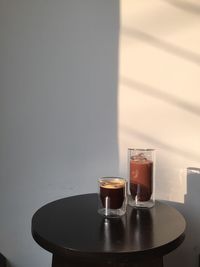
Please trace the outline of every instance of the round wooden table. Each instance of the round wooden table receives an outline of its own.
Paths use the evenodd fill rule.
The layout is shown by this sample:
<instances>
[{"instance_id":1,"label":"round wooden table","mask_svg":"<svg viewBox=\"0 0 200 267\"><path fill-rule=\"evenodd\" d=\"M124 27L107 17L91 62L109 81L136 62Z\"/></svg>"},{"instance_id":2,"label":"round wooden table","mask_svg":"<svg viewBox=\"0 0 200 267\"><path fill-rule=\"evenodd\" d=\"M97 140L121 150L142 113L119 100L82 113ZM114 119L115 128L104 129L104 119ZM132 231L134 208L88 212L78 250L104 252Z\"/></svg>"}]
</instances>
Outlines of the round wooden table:
<instances>
[{"instance_id":1,"label":"round wooden table","mask_svg":"<svg viewBox=\"0 0 200 267\"><path fill-rule=\"evenodd\" d=\"M108 266L133 267L147 267L163 266L163 256L176 248L183 242L186 223L182 215L175 209L167 205L157 201L154 208L148 209L137 209L127 206L127 214L117 219L106 219L97 213L97 204L98 198L97 194L85 194L66 198L55 201L48 204L39 209L34 215L32 219L32 235L36 242L42 247L53 254L52 267L62 267L91 266L104 267Z\"/></svg>"}]
</instances>

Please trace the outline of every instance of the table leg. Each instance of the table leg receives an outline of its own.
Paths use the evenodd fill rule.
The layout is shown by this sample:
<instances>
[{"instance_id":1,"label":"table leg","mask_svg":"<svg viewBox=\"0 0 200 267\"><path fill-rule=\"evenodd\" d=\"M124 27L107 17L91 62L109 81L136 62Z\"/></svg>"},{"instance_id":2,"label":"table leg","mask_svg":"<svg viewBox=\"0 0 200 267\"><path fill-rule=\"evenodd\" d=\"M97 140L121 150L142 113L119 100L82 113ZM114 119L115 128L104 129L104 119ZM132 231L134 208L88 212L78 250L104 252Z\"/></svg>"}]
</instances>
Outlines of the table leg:
<instances>
[{"instance_id":1,"label":"table leg","mask_svg":"<svg viewBox=\"0 0 200 267\"><path fill-rule=\"evenodd\" d=\"M160 258L156 258L151 260L145 261L124 263L118 263L110 264L112 263L106 264L101 264L95 263L95 267L163 267L163 259L161 256ZM52 267L86 267L87 264L87 267L94 267L94 264L87 263L71 263L66 260L66 258L55 255L53 255L52 263Z\"/></svg>"}]
</instances>

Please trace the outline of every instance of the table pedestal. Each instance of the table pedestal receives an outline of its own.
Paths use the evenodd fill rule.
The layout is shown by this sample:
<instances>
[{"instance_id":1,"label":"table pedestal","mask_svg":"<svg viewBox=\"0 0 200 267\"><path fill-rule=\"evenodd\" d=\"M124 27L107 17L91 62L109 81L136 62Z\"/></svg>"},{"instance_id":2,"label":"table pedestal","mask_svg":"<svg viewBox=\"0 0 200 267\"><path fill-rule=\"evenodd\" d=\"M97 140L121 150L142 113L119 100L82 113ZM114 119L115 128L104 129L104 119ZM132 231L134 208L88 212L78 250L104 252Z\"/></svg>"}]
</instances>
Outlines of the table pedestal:
<instances>
[{"instance_id":1,"label":"table pedestal","mask_svg":"<svg viewBox=\"0 0 200 267\"><path fill-rule=\"evenodd\" d=\"M77 263L71 262L70 264L66 258L54 255L53 254L52 267L95 267L93 266L98 267L163 267L163 259L162 257L153 259L149 259L146 261L135 262L121 263L105 263L99 264L98 262L94 264L95 263L89 263L81 262Z\"/></svg>"}]
</instances>

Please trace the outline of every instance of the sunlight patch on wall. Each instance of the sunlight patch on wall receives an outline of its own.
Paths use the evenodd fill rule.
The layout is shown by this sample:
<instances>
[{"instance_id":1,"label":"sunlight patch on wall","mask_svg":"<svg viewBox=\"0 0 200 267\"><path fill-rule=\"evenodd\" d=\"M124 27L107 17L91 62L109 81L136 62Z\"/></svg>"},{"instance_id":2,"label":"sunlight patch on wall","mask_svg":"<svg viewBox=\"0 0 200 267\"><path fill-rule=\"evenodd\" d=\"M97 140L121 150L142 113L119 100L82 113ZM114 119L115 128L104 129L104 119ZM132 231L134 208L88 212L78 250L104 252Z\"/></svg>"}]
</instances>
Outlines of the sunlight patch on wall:
<instances>
[{"instance_id":1,"label":"sunlight patch on wall","mask_svg":"<svg viewBox=\"0 0 200 267\"><path fill-rule=\"evenodd\" d=\"M187 190L187 174L186 170L189 166L200 167L200 74L200 37L199 33L200 23L200 17L189 9L185 10L172 4L171 1L164 0L142 1L126 0L121 2L121 15L119 61L119 90L118 103L120 168L122 176L127 176L127 147L145 147L157 149L156 188L156 194L157 198L183 203Z\"/></svg>"}]
</instances>

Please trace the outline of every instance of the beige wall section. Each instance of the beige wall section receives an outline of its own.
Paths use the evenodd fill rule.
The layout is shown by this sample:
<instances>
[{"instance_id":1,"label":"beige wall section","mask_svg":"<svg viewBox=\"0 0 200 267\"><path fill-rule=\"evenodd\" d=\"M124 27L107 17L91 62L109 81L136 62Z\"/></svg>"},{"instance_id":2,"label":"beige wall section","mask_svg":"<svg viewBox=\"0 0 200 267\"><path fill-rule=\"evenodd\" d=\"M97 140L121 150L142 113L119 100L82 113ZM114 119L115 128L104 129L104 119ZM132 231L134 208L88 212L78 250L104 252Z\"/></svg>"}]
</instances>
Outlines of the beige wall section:
<instances>
[{"instance_id":1,"label":"beige wall section","mask_svg":"<svg viewBox=\"0 0 200 267\"><path fill-rule=\"evenodd\" d=\"M200 159L200 90L200 36L199 32L200 26L200 19L195 12L183 5L178 6L178 2L154 0L150 1L140 1L126 0L121 2L120 62L119 89L119 136L121 169L124 174L126 166L125 162L127 147L152 147L157 149L157 197L172 201L183 202L186 191L185 169L192 166L199 167Z\"/></svg>"},{"instance_id":2,"label":"beige wall section","mask_svg":"<svg viewBox=\"0 0 200 267\"><path fill-rule=\"evenodd\" d=\"M193 236L199 232L195 232L195 221L200 223L200 217L196 217L197 212L191 203L200 202L200 198L196 194L194 199L195 184L194 179L198 180L196 186L200 186L200 174L199 169L194 169L193 175L187 171L188 167L200 168L200 47L200 1L161 0L141 1L133 0L121 0L121 16L119 62L119 96L118 100L119 122L119 150L121 175L126 175L127 163L127 147L149 147L157 149L156 190L156 198L169 201L181 209L188 220L189 229L193 230ZM182 266L197 266L200 240L193 239L189 233L183 246L185 257L179 250L174 255L177 262L168 258L168 266L177 266L182 256Z\"/></svg>"}]
</instances>

